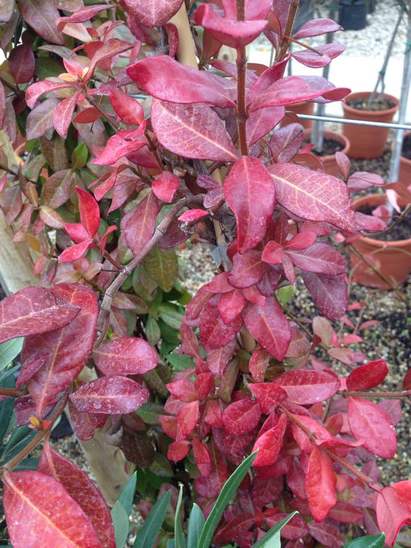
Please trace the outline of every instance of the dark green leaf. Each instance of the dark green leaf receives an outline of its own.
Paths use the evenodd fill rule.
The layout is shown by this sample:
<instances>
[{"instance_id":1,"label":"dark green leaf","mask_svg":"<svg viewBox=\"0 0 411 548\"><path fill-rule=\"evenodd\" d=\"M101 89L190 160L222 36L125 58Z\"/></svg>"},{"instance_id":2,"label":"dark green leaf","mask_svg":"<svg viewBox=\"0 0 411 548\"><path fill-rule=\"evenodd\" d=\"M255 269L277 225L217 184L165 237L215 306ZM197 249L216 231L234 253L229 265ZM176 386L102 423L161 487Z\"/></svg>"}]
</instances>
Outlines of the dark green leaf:
<instances>
[{"instance_id":1,"label":"dark green leaf","mask_svg":"<svg viewBox=\"0 0 411 548\"><path fill-rule=\"evenodd\" d=\"M18 356L21 351L23 344L24 338L19 337L5 342L0 345L0 370L2 370L6 367L11 364L14 359Z\"/></svg>"},{"instance_id":2,"label":"dark green leaf","mask_svg":"<svg viewBox=\"0 0 411 548\"><path fill-rule=\"evenodd\" d=\"M176 352L172 352L166 356L166 360L172 365L174 371L182 371L193 367L193 361L192 357L185 355L180 354Z\"/></svg>"},{"instance_id":3,"label":"dark green leaf","mask_svg":"<svg viewBox=\"0 0 411 548\"><path fill-rule=\"evenodd\" d=\"M205 522L205 519L203 513L198 505L194 503L190 513L188 524L188 531L187 548L197 548L200 535Z\"/></svg>"},{"instance_id":4,"label":"dark green leaf","mask_svg":"<svg viewBox=\"0 0 411 548\"><path fill-rule=\"evenodd\" d=\"M361 537L354 539L345 545L345 548L384 548L385 544L385 534L381 533L382 534L373 536L369 535Z\"/></svg>"},{"instance_id":5,"label":"dark green leaf","mask_svg":"<svg viewBox=\"0 0 411 548\"><path fill-rule=\"evenodd\" d=\"M145 331L147 338L148 342L153 346L155 346L160 341L161 337L161 333L160 328L157 321L151 316L149 316L146 323L145 327Z\"/></svg>"},{"instance_id":6,"label":"dark green leaf","mask_svg":"<svg viewBox=\"0 0 411 548\"><path fill-rule=\"evenodd\" d=\"M2 458L3 462L6 462L13 458L16 454L26 446L36 434L35 431L25 426L22 426L15 430L7 444Z\"/></svg>"},{"instance_id":7,"label":"dark green leaf","mask_svg":"<svg viewBox=\"0 0 411 548\"><path fill-rule=\"evenodd\" d=\"M77 145L72 154L72 169L74 170L79 169L83 167L87 164L88 156L89 154L87 146L83 143L81 143Z\"/></svg>"},{"instance_id":8,"label":"dark green leaf","mask_svg":"<svg viewBox=\"0 0 411 548\"><path fill-rule=\"evenodd\" d=\"M114 505L111 511L111 515L113 523L115 535L116 548L123 548L126 544L129 532L129 516L125 509L118 500Z\"/></svg>"},{"instance_id":9,"label":"dark green leaf","mask_svg":"<svg viewBox=\"0 0 411 548\"><path fill-rule=\"evenodd\" d=\"M251 467L256 455L254 452L242 462L224 484L222 489L206 521L202 530L198 544L198 548L208 548L211 544L215 531L220 521L225 509L235 495L240 484Z\"/></svg>"},{"instance_id":10,"label":"dark green leaf","mask_svg":"<svg viewBox=\"0 0 411 548\"><path fill-rule=\"evenodd\" d=\"M13 415L14 403L13 398L9 398L4 400L0 401L0 443L2 443L4 437L7 432ZM14 378L13 375L8 375L2 383L3 386L7 388L11 388L15 386Z\"/></svg>"},{"instance_id":11,"label":"dark green leaf","mask_svg":"<svg viewBox=\"0 0 411 548\"><path fill-rule=\"evenodd\" d=\"M156 247L147 255L144 261L144 267L149 276L156 281L159 286L163 291L168 292L171 290L178 276L178 268L177 255L173 249L161 250L160 248Z\"/></svg>"},{"instance_id":12,"label":"dark green leaf","mask_svg":"<svg viewBox=\"0 0 411 548\"><path fill-rule=\"evenodd\" d=\"M159 306L159 315L162 321L166 324L173 329L178 330L180 329L181 324L183 317L183 313L178 311L177 308L170 304L164 303Z\"/></svg>"},{"instance_id":13,"label":"dark green leaf","mask_svg":"<svg viewBox=\"0 0 411 548\"><path fill-rule=\"evenodd\" d=\"M123 488L117 502L121 503L125 510L128 516L131 514L133 504L137 481L137 472L134 472L130 477L127 483Z\"/></svg>"},{"instance_id":14,"label":"dark green leaf","mask_svg":"<svg viewBox=\"0 0 411 548\"><path fill-rule=\"evenodd\" d=\"M154 546L166 515L167 510L171 497L170 492L165 492L159 500L155 504L147 517L143 526L138 532L134 545L134 548L151 548Z\"/></svg>"}]
</instances>

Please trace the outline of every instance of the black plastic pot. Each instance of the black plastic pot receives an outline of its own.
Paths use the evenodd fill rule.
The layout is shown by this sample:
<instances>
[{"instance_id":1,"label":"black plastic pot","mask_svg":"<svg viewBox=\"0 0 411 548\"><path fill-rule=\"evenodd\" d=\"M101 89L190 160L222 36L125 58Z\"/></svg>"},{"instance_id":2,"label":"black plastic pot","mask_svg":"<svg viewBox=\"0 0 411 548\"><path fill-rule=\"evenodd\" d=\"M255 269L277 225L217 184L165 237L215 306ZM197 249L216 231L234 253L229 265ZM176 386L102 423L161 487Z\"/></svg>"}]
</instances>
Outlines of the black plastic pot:
<instances>
[{"instance_id":1,"label":"black plastic pot","mask_svg":"<svg viewBox=\"0 0 411 548\"><path fill-rule=\"evenodd\" d=\"M367 20L366 18L368 9L368 4L367 0L340 0L339 5L339 24L346 30L361 30L367 26Z\"/></svg>"},{"instance_id":2,"label":"black plastic pot","mask_svg":"<svg viewBox=\"0 0 411 548\"><path fill-rule=\"evenodd\" d=\"M374 13L377 4L377 0L368 0L368 12L370 13Z\"/></svg>"}]
</instances>

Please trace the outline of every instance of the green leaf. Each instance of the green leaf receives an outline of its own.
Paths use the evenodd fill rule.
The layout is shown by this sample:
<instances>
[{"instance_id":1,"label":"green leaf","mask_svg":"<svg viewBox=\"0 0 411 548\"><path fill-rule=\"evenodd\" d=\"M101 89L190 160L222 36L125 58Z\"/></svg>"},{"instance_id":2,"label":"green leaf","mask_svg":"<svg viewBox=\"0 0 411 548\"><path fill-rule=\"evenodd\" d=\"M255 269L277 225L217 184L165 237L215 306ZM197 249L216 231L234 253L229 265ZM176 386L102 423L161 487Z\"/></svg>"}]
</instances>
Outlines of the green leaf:
<instances>
[{"instance_id":1,"label":"green leaf","mask_svg":"<svg viewBox=\"0 0 411 548\"><path fill-rule=\"evenodd\" d=\"M142 405L135 413L142 419L145 424L154 425L159 424L159 417L164 414L164 409L161 405L149 402L149 403Z\"/></svg>"},{"instance_id":2,"label":"green leaf","mask_svg":"<svg viewBox=\"0 0 411 548\"><path fill-rule=\"evenodd\" d=\"M134 548L152 548L154 545L163 523L171 497L170 492L165 492L153 507L144 523L143 527L139 530L134 543Z\"/></svg>"},{"instance_id":3,"label":"green leaf","mask_svg":"<svg viewBox=\"0 0 411 548\"><path fill-rule=\"evenodd\" d=\"M182 516L181 516L183 497L183 486L184 485L180 484L179 489L179 493L176 508L174 524L175 540L175 548L185 548L186 544L185 537L182 526Z\"/></svg>"},{"instance_id":4,"label":"green leaf","mask_svg":"<svg viewBox=\"0 0 411 548\"><path fill-rule=\"evenodd\" d=\"M0 370L2 370L6 367L18 356L21 351L24 342L24 338L20 337L19 338L13 339L0 344Z\"/></svg>"},{"instance_id":5,"label":"green leaf","mask_svg":"<svg viewBox=\"0 0 411 548\"><path fill-rule=\"evenodd\" d=\"M72 154L72 169L75 170L79 169L83 167L87 164L89 153L87 146L83 143L79 143L75 148Z\"/></svg>"},{"instance_id":6,"label":"green leaf","mask_svg":"<svg viewBox=\"0 0 411 548\"><path fill-rule=\"evenodd\" d=\"M159 315L162 321L167 325L173 329L178 330L180 329L182 320L184 314L178 311L178 309L172 305L164 303L159 306L158 312L159 310Z\"/></svg>"},{"instance_id":7,"label":"green leaf","mask_svg":"<svg viewBox=\"0 0 411 548\"><path fill-rule=\"evenodd\" d=\"M146 323L145 327L145 331L147 338L148 341L150 345L155 346L160 341L161 337L161 333L160 328L157 321L151 316L149 316Z\"/></svg>"},{"instance_id":8,"label":"green leaf","mask_svg":"<svg viewBox=\"0 0 411 548\"><path fill-rule=\"evenodd\" d=\"M123 548L126 544L129 532L129 516L122 504L118 500L114 505L111 511L111 515L114 528L116 548Z\"/></svg>"},{"instance_id":9,"label":"green leaf","mask_svg":"<svg viewBox=\"0 0 411 548\"><path fill-rule=\"evenodd\" d=\"M225 509L232 499L245 476L251 467L256 455L254 452L242 462L224 484L222 489L203 527L198 544L198 548L209 548L211 544L215 531L220 521Z\"/></svg>"},{"instance_id":10,"label":"green leaf","mask_svg":"<svg viewBox=\"0 0 411 548\"><path fill-rule=\"evenodd\" d=\"M0 401L0 443L3 444L3 439L7 432L9 428L10 422L13 416L14 402L13 398L7 398L7 399ZM13 375L9 375L3 382L3 386L7 388L11 388L15 386Z\"/></svg>"},{"instance_id":11,"label":"green leaf","mask_svg":"<svg viewBox=\"0 0 411 548\"><path fill-rule=\"evenodd\" d=\"M281 548L281 539L280 537L281 533L281 529L299 512L293 512L288 516L274 525L266 534L263 538L258 541L252 548Z\"/></svg>"},{"instance_id":12,"label":"green leaf","mask_svg":"<svg viewBox=\"0 0 411 548\"><path fill-rule=\"evenodd\" d=\"M201 531L205 523L205 519L202 511L198 505L194 503L190 513L188 524L188 531L187 548L197 548Z\"/></svg>"},{"instance_id":13,"label":"green leaf","mask_svg":"<svg viewBox=\"0 0 411 548\"><path fill-rule=\"evenodd\" d=\"M128 516L131 514L133 504L137 481L137 472L134 472L130 477L125 485L122 490L117 502L121 503L125 510Z\"/></svg>"},{"instance_id":14,"label":"green leaf","mask_svg":"<svg viewBox=\"0 0 411 548\"><path fill-rule=\"evenodd\" d=\"M373 536L369 535L357 538L344 545L345 548L384 548L385 544L385 534L381 533L382 534Z\"/></svg>"},{"instance_id":15,"label":"green leaf","mask_svg":"<svg viewBox=\"0 0 411 548\"><path fill-rule=\"evenodd\" d=\"M159 286L163 291L168 292L172 289L178 275L178 264L176 252L172 249L163 250L156 246L146 257L143 264L146 271L151 278L156 281Z\"/></svg>"},{"instance_id":16,"label":"green leaf","mask_svg":"<svg viewBox=\"0 0 411 548\"><path fill-rule=\"evenodd\" d=\"M35 431L25 426L23 426L16 429L13 433L11 437L6 446L4 453L2 457L3 462L6 462L13 458L14 456L28 444L36 434Z\"/></svg>"},{"instance_id":17,"label":"green leaf","mask_svg":"<svg viewBox=\"0 0 411 548\"><path fill-rule=\"evenodd\" d=\"M292 299L294 297L295 291L293 286L289 285L281 288L276 291L276 295L279 302L279 303L283 306L287 305Z\"/></svg>"},{"instance_id":18,"label":"green leaf","mask_svg":"<svg viewBox=\"0 0 411 548\"><path fill-rule=\"evenodd\" d=\"M178 372L187 369L192 368L194 364L193 362L193 358L189 356L180 354L176 352L172 352L166 356L166 360L172 365L174 371Z\"/></svg>"}]
</instances>

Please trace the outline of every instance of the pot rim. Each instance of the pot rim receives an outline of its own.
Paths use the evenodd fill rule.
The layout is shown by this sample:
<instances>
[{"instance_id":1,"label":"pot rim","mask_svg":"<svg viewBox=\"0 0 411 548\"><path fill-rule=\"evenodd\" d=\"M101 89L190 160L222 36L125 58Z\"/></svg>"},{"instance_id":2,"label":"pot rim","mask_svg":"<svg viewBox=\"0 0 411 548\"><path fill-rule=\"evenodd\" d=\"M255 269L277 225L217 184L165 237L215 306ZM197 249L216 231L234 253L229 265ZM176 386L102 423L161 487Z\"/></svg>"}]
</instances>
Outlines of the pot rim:
<instances>
[{"instance_id":1,"label":"pot rim","mask_svg":"<svg viewBox=\"0 0 411 548\"><path fill-rule=\"evenodd\" d=\"M360 236L360 240L366 243L375 247L382 248L401 248L411 246L411 237L407 239L399 240L386 241L374 239L366 236ZM384 195L378 194L370 194L357 198L352 202L352 208L356 210L362 205L371 203L373 205L382 205L386 200ZM352 243L355 245L355 242Z\"/></svg>"},{"instance_id":2,"label":"pot rim","mask_svg":"<svg viewBox=\"0 0 411 548\"><path fill-rule=\"evenodd\" d=\"M338 142L344 145L342 150L340 151L346 154L350 146L350 142L348 138L344 135L331 130L324 130L324 136L333 139ZM335 159L335 152L334 154L330 154L323 156L318 157L323 161L329 159ZM310 128L304 129L304 136L310 136L313 130Z\"/></svg>"},{"instance_id":3,"label":"pot rim","mask_svg":"<svg viewBox=\"0 0 411 548\"><path fill-rule=\"evenodd\" d=\"M394 104L394 106L388 109L376 111L357 109L347 104L350 99L366 97L370 96L372 92L368 91L363 91L359 92L355 92L351 93L342 99L342 104L344 112L357 114L360 113L368 117L373 118L377 118L383 115L394 114L398 110L399 106L399 99L392 95L385 93L382 94L385 98L390 99Z\"/></svg>"}]
</instances>

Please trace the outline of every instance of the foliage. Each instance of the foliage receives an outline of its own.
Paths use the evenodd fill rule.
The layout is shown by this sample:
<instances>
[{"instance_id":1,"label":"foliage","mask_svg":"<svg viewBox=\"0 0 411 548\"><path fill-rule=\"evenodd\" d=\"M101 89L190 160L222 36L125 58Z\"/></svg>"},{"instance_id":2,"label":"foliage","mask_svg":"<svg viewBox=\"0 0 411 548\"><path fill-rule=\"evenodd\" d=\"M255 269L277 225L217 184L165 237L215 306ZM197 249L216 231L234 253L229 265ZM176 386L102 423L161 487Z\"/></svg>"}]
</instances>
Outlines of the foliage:
<instances>
[{"instance_id":1,"label":"foliage","mask_svg":"<svg viewBox=\"0 0 411 548\"><path fill-rule=\"evenodd\" d=\"M23 345L19 364L1 371L1 424L5 514L11 541L14 547L40 545L114 546L123 544L134 488L110 512L102 496L86 474L56 452L46 440L38 463L26 457L44 440L67 405L77 438L90 441L98 429L138 467L138 511L147 519L137 536L139 546L152 546L164 520L163 538L171 528L167 507L176 505L178 484L189 486L178 498L175 545L209 545L261 546L266 532L278 543L278 528L288 548L301 544L343 545L342 531L350 524L355 536L383 531L387 545L393 546L401 526L411 523L411 482L381 486L375 457L392 458L396 451L395 423L400 419L399 398L410 396L409 381L399 392L373 391L389 374L383 359L365 363L366 357L351 348L369 326L349 320L346 265L336 243L385 227L382 219L353 211L351 193L384 183L377 175L350 172L349 158L336 154L342 177L328 176L304 139L299 123L278 127L288 106L307 100L325 102L342 99L349 91L318 77L284 76L290 57L309 67L323 67L343 51L335 42L316 51L304 47L304 39L340 29L329 19L310 21L293 34L297 1L223 0L201 5L190 12L194 45L182 31L187 15L182 0L123 0L119 3L90 5L79 0L7 0L0 2L1 45L8 55L0 70L0 205L16 241L27 245L34 259L34 270L43 287L27 288L1 301L0 340L6 344L0 355L10 362ZM177 250L188 241L210 243L220 263L218 274L191 299L178 280ZM264 32L276 50L274 66L247 65L245 47ZM289 307L295 283L304 283L320 315L313 319L295 317ZM237 49L237 65L216 58L222 44ZM188 66L179 61L195 45L199 66ZM336 360L350 372L337 375L330 363ZM303 47L288 53L292 41ZM84 371L93 371L95 378L85 380ZM284 519L293 511L298 511L287 524ZM186 525L185 508L192 508ZM237 489L235 503L227 505Z\"/></svg>"}]
</instances>

